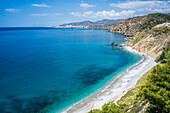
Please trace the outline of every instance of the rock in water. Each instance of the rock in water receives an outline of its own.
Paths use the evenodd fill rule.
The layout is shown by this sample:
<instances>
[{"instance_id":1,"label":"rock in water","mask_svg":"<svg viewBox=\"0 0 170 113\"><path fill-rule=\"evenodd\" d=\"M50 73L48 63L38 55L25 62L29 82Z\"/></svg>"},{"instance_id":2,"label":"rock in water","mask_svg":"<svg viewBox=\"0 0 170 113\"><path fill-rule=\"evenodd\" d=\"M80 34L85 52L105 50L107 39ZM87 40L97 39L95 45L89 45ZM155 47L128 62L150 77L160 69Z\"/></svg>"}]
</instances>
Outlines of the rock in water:
<instances>
[{"instance_id":1,"label":"rock in water","mask_svg":"<svg viewBox=\"0 0 170 113\"><path fill-rule=\"evenodd\" d=\"M114 41L110 44L113 46L114 46Z\"/></svg>"},{"instance_id":2,"label":"rock in water","mask_svg":"<svg viewBox=\"0 0 170 113\"><path fill-rule=\"evenodd\" d=\"M115 44L115 46L118 46L118 44Z\"/></svg>"}]
</instances>

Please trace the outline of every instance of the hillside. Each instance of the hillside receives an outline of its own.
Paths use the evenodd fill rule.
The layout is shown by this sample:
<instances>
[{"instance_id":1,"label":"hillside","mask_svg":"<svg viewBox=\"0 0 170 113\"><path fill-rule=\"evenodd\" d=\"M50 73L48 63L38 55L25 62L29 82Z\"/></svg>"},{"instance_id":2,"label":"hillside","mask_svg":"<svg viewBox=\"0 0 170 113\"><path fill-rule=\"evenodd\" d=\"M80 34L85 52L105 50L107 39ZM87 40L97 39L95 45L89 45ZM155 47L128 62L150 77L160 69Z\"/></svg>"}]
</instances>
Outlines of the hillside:
<instances>
[{"instance_id":1,"label":"hillside","mask_svg":"<svg viewBox=\"0 0 170 113\"><path fill-rule=\"evenodd\" d=\"M144 31L138 34L141 34L133 37L128 37L129 39L127 43L125 45L131 46L135 49L141 52L144 52L152 56L156 57L161 54L162 51L166 48L170 48L170 23L162 23L164 24L160 24L155 26L150 29L146 30L148 31Z\"/></svg>"},{"instance_id":2,"label":"hillside","mask_svg":"<svg viewBox=\"0 0 170 113\"><path fill-rule=\"evenodd\" d=\"M103 25L110 24L114 24L122 20L123 19L114 20L104 19L102 20L93 22L91 21L87 21L77 22L71 23L60 25L61 26L71 26L69 25L74 26L85 26L98 25Z\"/></svg>"},{"instance_id":3,"label":"hillside","mask_svg":"<svg viewBox=\"0 0 170 113\"><path fill-rule=\"evenodd\" d=\"M151 70L142 76L142 77L138 82L135 88L130 89L126 94L122 96L120 100L118 100L115 104L114 102L108 103L104 105L103 106L101 110L97 109L92 110L88 113L144 113L142 112L151 113L169 113L170 111L170 95L169 97L170 91L170 14L166 14L157 13L153 14L150 14L146 16L141 16L122 20L116 24L112 25L94 26L90 26L90 28L107 29L111 32L116 32L121 33L130 37L127 37L127 41L125 45L130 46L135 49L141 52L143 52L156 58L156 61L160 63Z\"/></svg>"},{"instance_id":4,"label":"hillside","mask_svg":"<svg viewBox=\"0 0 170 113\"><path fill-rule=\"evenodd\" d=\"M149 55L156 57L160 55L165 48L170 48L170 14L166 14L157 13L153 14L150 14L146 16L143 16L126 19L116 24L109 27L108 28L110 32L117 32L122 33L128 36L132 36L127 38L128 40L128 42L124 45L126 45L130 46L139 51L147 53Z\"/></svg>"},{"instance_id":5,"label":"hillside","mask_svg":"<svg viewBox=\"0 0 170 113\"><path fill-rule=\"evenodd\" d=\"M123 35L132 36L137 36L141 34L142 32L146 32L151 29L153 29L151 28L159 24L161 24L166 22L170 22L170 14L166 14L156 13L155 14L151 14L144 16L140 16L132 18L126 19L123 20L109 27L108 28L110 32L117 32L125 34Z\"/></svg>"},{"instance_id":6,"label":"hillside","mask_svg":"<svg viewBox=\"0 0 170 113\"><path fill-rule=\"evenodd\" d=\"M132 47L141 52L144 52L148 54L149 55L156 57L159 55L160 55L164 48L170 48L170 14L154 13L155 14L151 14L144 16L140 16L127 19L125 19L115 24L109 25L104 25L90 26L87 28L96 29L108 29L108 31L112 32L116 32L121 33L127 36L130 36L126 39L128 39L128 41L125 45L131 46Z\"/></svg>"}]
</instances>

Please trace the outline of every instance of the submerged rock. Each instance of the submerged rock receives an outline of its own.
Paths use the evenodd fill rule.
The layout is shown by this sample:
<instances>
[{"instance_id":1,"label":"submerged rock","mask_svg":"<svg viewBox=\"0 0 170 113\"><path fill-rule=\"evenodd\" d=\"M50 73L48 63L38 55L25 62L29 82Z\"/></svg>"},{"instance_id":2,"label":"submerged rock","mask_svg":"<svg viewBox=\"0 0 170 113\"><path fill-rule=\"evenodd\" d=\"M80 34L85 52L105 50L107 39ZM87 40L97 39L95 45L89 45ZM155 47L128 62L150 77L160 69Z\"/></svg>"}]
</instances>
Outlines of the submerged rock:
<instances>
[{"instance_id":1,"label":"submerged rock","mask_svg":"<svg viewBox=\"0 0 170 113\"><path fill-rule=\"evenodd\" d=\"M114 48L117 49L124 49L122 48Z\"/></svg>"}]
</instances>

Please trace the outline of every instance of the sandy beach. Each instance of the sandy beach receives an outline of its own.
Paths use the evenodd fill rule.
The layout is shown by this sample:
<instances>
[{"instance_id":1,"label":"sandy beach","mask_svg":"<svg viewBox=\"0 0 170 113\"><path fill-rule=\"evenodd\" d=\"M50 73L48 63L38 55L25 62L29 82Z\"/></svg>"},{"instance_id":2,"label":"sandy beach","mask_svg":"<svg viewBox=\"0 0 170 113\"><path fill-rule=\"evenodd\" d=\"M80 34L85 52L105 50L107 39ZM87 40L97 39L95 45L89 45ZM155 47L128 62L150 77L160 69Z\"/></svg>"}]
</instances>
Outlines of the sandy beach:
<instances>
[{"instance_id":1,"label":"sandy beach","mask_svg":"<svg viewBox=\"0 0 170 113\"><path fill-rule=\"evenodd\" d=\"M143 59L137 63L128 68L127 70L121 73L103 88L99 90L87 97L75 104L70 107L61 113L84 113L88 112L93 109L101 109L104 104L107 103L108 103L109 100L115 100L116 103L129 89L135 87L135 86L137 82L142 76L144 74L156 65L155 58L147 55L144 53L139 52L135 50L130 47L125 47L125 51L126 50L130 52L133 52L142 56L143 56Z\"/></svg>"}]
</instances>

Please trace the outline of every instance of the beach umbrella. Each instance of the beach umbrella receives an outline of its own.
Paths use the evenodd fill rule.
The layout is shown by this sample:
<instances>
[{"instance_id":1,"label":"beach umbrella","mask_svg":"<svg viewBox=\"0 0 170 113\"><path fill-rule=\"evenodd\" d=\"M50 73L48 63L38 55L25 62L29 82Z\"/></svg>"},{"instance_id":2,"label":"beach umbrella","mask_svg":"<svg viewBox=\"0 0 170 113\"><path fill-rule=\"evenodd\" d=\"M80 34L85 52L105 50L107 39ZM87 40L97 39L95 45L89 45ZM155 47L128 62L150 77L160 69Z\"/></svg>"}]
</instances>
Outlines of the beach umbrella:
<instances>
[{"instance_id":1,"label":"beach umbrella","mask_svg":"<svg viewBox=\"0 0 170 113\"><path fill-rule=\"evenodd\" d=\"M109 100L109 102L112 102L112 100Z\"/></svg>"}]
</instances>

